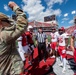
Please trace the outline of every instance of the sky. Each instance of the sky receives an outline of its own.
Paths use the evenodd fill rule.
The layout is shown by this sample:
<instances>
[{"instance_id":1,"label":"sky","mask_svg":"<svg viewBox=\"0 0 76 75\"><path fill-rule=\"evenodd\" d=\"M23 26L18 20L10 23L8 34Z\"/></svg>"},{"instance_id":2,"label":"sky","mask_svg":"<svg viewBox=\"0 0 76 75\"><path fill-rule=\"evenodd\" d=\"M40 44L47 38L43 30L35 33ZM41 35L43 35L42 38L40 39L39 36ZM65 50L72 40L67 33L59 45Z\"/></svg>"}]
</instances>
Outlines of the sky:
<instances>
[{"instance_id":1,"label":"sky","mask_svg":"<svg viewBox=\"0 0 76 75\"><path fill-rule=\"evenodd\" d=\"M12 11L8 6L8 2L11 1L13 1L17 3L22 10L26 13L29 23L30 22L34 20L42 22L44 22L44 18L45 16L49 16L55 14L56 15L59 27L64 26L64 27L68 27L74 25L73 21L74 17L75 15L76 17L76 0L0 0L0 12L2 12L8 16L11 17L12 13L13 14L15 13L13 12Z\"/></svg>"}]
</instances>

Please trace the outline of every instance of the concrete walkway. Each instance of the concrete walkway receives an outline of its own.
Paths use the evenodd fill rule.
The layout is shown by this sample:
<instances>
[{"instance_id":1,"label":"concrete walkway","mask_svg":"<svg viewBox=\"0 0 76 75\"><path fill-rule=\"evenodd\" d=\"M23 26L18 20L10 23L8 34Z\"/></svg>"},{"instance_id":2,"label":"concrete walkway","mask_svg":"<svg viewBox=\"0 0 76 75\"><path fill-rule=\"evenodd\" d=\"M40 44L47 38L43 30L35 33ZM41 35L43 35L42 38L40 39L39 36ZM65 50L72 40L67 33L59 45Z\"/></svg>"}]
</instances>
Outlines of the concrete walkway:
<instances>
[{"instance_id":1,"label":"concrete walkway","mask_svg":"<svg viewBox=\"0 0 76 75\"><path fill-rule=\"evenodd\" d=\"M62 69L64 69L58 65L62 62L60 62L60 58L58 58L58 59L54 65L53 66L53 71L54 71L56 75L74 75L74 73L76 70L70 68L72 68L75 64L74 65L74 60L73 59L67 60L66 71L65 73L62 73ZM73 53L69 51L66 53L69 54L73 55Z\"/></svg>"}]
</instances>

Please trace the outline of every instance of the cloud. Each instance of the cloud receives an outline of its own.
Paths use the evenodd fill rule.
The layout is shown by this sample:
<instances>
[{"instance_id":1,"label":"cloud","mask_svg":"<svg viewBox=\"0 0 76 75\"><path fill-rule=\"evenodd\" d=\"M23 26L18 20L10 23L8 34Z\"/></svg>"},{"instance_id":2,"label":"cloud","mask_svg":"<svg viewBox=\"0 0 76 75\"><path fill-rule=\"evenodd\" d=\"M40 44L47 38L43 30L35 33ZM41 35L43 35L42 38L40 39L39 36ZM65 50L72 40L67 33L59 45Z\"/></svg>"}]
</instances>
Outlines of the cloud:
<instances>
[{"instance_id":1,"label":"cloud","mask_svg":"<svg viewBox=\"0 0 76 75\"><path fill-rule=\"evenodd\" d=\"M4 5L4 9L7 11L9 11L9 9L7 5Z\"/></svg>"},{"instance_id":2,"label":"cloud","mask_svg":"<svg viewBox=\"0 0 76 75\"><path fill-rule=\"evenodd\" d=\"M8 15L6 15L10 18L12 16Z\"/></svg>"},{"instance_id":3,"label":"cloud","mask_svg":"<svg viewBox=\"0 0 76 75\"><path fill-rule=\"evenodd\" d=\"M64 14L64 17L67 17L68 15L68 13Z\"/></svg>"},{"instance_id":4,"label":"cloud","mask_svg":"<svg viewBox=\"0 0 76 75\"><path fill-rule=\"evenodd\" d=\"M30 21L34 20L39 21L44 21L44 17L47 16L54 14L58 16L61 14L61 10L59 9L54 10L51 8L52 9L47 8L41 4L41 1L43 0L23 0L24 5L23 3L22 8L26 13L27 11L28 16L29 14L28 20ZM55 1L55 3L56 3L56 2Z\"/></svg>"},{"instance_id":5,"label":"cloud","mask_svg":"<svg viewBox=\"0 0 76 75\"><path fill-rule=\"evenodd\" d=\"M74 20L70 20L69 23L69 24L73 24L74 22Z\"/></svg>"},{"instance_id":6,"label":"cloud","mask_svg":"<svg viewBox=\"0 0 76 75\"><path fill-rule=\"evenodd\" d=\"M70 19L68 18L64 18L61 20L65 20L65 21Z\"/></svg>"},{"instance_id":7,"label":"cloud","mask_svg":"<svg viewBox=\"0 0 76 75\"><path fill-rule=\"evenodd\" d=\"M76 11L75 10L70 13L72 14L76 14Z\"/></svg>"},{"instance_id":8,"label":"cloud","mask_svg":"<svg viewBox=\"0 0 76 75\"><path fill-rule=\"evenodd\" d=\"M45 0L47 5L48 5L49 8L52 8L54 4L58 3L61 4L63 3L63 0Z\"/></svg>"},{"instance_id":9,"label":"cloud","mask_svg":"<svg viewBox=\"0 0 76 75\"><path fill-rule=\"evenodd\" d=\"M64 21L63 21L60 23L64 23Z\"/></svg>"},{"instance_id":10,"label":"cloud","mask_svg":"<svg viewBox=\"0 0 76 75\"><path fill-rule=\"evenodd\" d=\"M68 1L69 0L65 0L65 5Z\"/></svg>"}]
</instances>

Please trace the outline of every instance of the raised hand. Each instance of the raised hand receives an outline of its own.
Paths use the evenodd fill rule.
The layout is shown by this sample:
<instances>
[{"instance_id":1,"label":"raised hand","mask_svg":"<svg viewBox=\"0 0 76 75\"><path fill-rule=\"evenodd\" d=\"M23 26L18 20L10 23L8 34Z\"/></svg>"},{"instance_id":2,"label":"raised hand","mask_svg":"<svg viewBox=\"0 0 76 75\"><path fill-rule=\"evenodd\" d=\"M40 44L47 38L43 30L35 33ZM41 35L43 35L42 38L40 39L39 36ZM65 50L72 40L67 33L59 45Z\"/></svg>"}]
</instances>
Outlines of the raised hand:
<instances>
[{"instance_id":1,"label":"raised hand","mask_svg":"<svg viewBox=\"0 0 76 75\"><path fill-rule=\"evenodd\" d=\"M15 2L11 1L8 3L8 6L13 9L13 7L18 6Z\"/></svg>"}]
</instances>

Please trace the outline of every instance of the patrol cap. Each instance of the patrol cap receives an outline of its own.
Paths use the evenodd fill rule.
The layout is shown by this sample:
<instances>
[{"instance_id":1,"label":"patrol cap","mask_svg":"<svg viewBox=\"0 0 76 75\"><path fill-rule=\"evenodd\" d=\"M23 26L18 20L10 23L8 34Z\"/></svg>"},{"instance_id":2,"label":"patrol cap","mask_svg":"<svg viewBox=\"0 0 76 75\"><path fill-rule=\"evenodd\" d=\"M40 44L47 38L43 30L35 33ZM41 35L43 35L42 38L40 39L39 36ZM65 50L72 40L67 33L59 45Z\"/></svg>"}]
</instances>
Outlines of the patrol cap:
<instances>
[{"instance_id":1,"label":"patrol cap","mask_svg":"<svg viewBox=\"0 0 76 75\"><path fill-rule=\"evenodd\" d=\"M13 22L13 19L10 18L4 14L0 12L0 20L4 22L11 23L9 22Z\"/></svg>"},{"instance_id":2,"label":"patrol cap","mask_svg":"<svg viewBox=\"0 0 76 75\"><path fill-rule=\"evenodd\" d=\"M4 14L0 12L0 20L8 20L10 18Z\"/></svg>"}]
</instances>

